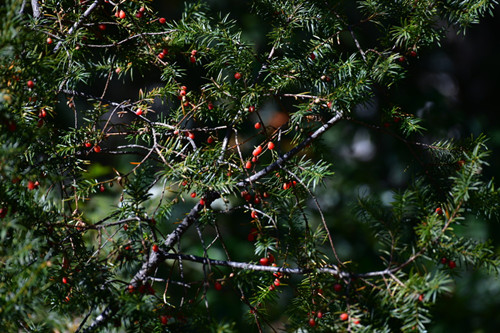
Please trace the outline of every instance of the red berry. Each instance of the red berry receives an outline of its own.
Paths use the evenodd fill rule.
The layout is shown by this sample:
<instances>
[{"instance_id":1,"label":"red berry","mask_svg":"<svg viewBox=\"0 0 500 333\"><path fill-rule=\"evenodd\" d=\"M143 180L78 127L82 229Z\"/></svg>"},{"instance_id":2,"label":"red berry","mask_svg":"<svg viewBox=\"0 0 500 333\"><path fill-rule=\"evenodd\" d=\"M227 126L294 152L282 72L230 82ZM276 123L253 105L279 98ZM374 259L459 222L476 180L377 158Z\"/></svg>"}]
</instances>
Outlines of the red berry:
<instances>
[{"instance_id":1,"label":"red berry","mask_svg":"<svg viewBox=\"0 0 500 333\"><path fill-rule=\"evenodd\" d=\"M234 74L235 79L239 80L241 78L241 74L238 72Z\"/></svg>"},{"instance_id":2,"label":"red berry","mask_svg":"<svg viewBox=\"0 0 500 333\"><path fill-rule=\"evenodd\" d=\"M346 313L342 313L340 316L340 320L345 321L348 319L348 314Z\"/></svg>"},{"instance_id":3,"label":"red berry","mask_svg":"<svg viewBox=\"0 0 500 333\"><path fill-rule=\"evenodd\" d=\"M98 27L101 31L105 31L106 29L106 25L104 24L99 24Z\"/></svg>"},{"instance_id":4,"label":"red berry","mask_svg":"<svg viewBox=\"0 0 500 333\"><path fill-rule=\"evenodd\" d=\"M251 217L254 219L256 219L258 216L257 212L254 210L251 212Z\"/></svg>"},{"instance_id":5,"label":"red berry","mask_svg":"<svg viewBox=\"0 0 500 333\"><path fill-rule=\"evenodd\" d=\"M260 129L261 128L261 124L262 123L258 122L254 124L254 128L256 129Z\"/></svg>"},{"instance_id":6,"label":"red berry","mask_svg":"<svg viewBox=\"0 0 500 333\"><path fill-rule=\"evenodd\" d=\"M184 186L186 186L188 183L188 181L186 180L184 180L181 185Z\"/></svg>"},{"instance_id":7,"label":"red berry","mask_svg":"<svg viewBox=\"0 0 500 333\"><path fill-rule=\"evenodd\" d=\"M252 163L257 163L258 162L258 158L254 156L251 160Z\"/></svg>"},{"instance_id":8,"label":"red berry","mask_svg":"<svg viewBox=\"0 0 500 333\"><path fill-rule=\"evenodd\" d=\"M420 294L418 298L418 299L421 303L424 299L424 295L422 294Z\"/></svg>"},{"instance_id":9,"label":"red berry","mask_svg":"<svg viewBox=\"0 0 500 333\"><path fill-rule=\"evenodd\" d=\"M162 325L167 325L168 321L168 317L164 315L162 315L161 314L160 319Z\"/></svg>"},{"instance_id":10,"label":"red berry","mask_svg":"<svg viewBox=\"0 0 500 333\"><path fill-rule=\"evenodd\" d=\"M99 188L100 192L104 192L105 190L105 188L103 184L101 184Z\"/></svg>"},{"instance_id":11,"label":"red berry","mask_svg":"<svg viewBox=\"0 0 500 333\"><path fill-rule=\"evenodd\" d=\"M393 117L393 121L396 123L399 123L401 120L401 118L396 116L397 117Z\"/></svg>"},{"instance_id":12,"label":"red berry","mask_svg":"<svg viewBox=\"0 0 500 333\"><path fill-rule=\"evenodd\" d=\"M123 228L126 232L128 230L128 226L129 225L125 224L124 223Z\"/></svg>"},{"instance_id":13,"label":"red berry","mask_svg":"<svg viewBox=\"0 0 500 333\"><path fill-rule=\"evenodd\" d=\"M47 113L45 109L41 109L43 110L40 110L38 117L39 115L39 118L45 118L47 115Z\"/></svg>"},{"instance_id":14,"label":"red berry","mask_svg":"<svg viewBox=\"0 0 500 333\"><path fill-rule=\"evenodd\" d=\"M63 284L67 284L68 282L68 281L67 277L63 277L62 280Z\"/></svg>"},{"instance_id":15,"label":"red berry","mask_svg":"<svg viewBox=\"0 0 500 333\"><path fill-rule=\"evenodd\" d=\"M214 106L210 101L208 104L208 109L211 110L215 107Z\"/></svg>"},{"instance_id":16,"label":"red berry","mask_svg":"<svg viewBox=\"0 0 500 333\"><path fill-rule=\"evenodd\" d=\"M256 196L254 199L254 204L258 205L258 204L262 203L261 202L260 198Z\"/></svg>"},{"instance_id":17,"label":"red berry","mask_svg":"<svg viewBox=\"0 0 500 333\"><path fill-rule=\"evenodd\" d=\"M185 86L181 86L181 88L179 89L183 90L187 90L187 87Z\"/></svg>"},{"instance_id":18,"label":"red berry","mask_svg":"<svg viewBox=\"0 0 500 333\"><path fill-rule=\"evenodd\" d=\"M133 293L135 290L134 286L132 285L128 285L128 289L127 287L129 293Z\"/></svg>"},{"instance_id":19,"label":"red berry","mask_svg":"<svg viewBox=\"0 0 500 333\"><path fill-rule=\"evenodd\" d=\"M410 52L410 56L412 57L416 57L417 56L417 52L413 50Z\"/></svg>"},{"instance_id":20,"label":"red berry","mask_svg":"<svg viewBox=\"0 0 500 333\"><path fill-rule=\"evenodd\" d=\"M354 321L353 319L353 324L358 325L360 324L360 320L359 319L355 319Z\"/></svg>"},{"instance_id":21,"label":"red berry","mask_svg":"<svg viewBox=\"0 0 500 333\"><path fill-rule=\"evenodd\" d=\"M196 57L192 56L190 58L190 62L193 63L197 62L196 61Z\"/></svg>"},{"instance_id":22,"label":"red berry","mask_svg":"<svg viewBox=\"0 0 500 333\"><path fill-rule=\"evenodd\" d=\"M273 285L272 283L269 287L270 292L271 291L274 291L275 289L274 283Z\"/></svg>"},{"instance_id":23,"label":"red berry","mask_svg":"<svg viewBox=\"0 0 500 333\"><path fill-rule=\"evenodd\" d=\"M270 263L274 263L275 259L273 255L272 254L268 254L268 258Z\"/></svg>"},{"instance_id":24,"label":"red berry","mask_svg":"<svg viewBox=\"0 0 500 333\"><path fill-rule=\"evenodd\" d=\"M261 264L259 265L268 266L270 263L268 258L260 258L259 263Z\"/></svg>"},{"instance_id":25,"label":"red berry","mask_svg":"<svg viewBox=\"0 0 500 333\"><path fill-rule=\"evenodd\" d=\"M442 208L439 207L435 209L435 213L439 215L442 215L443 213Z\"/></svg>"},{"instance_id":26,"label":"red berry","mask_svg":"<svg viewBox=\"0 0 500 333\"><path fill-rule=\"evenodd\" d=\"M269 196L270 196L268 192L264 192L263 195L264 198L269 198Z\"/></svg>"},{"instance_id":27,"label":"red berry","mask_svg":"<svg viewBox=\"0 0 500 333\"><path fill-rule=\"evenodd\" d=\"M195 137L195 135L193 133L189 132L188 135L189 139L193 140Z\"/></svg>"},{"instance_id":28,"label":"red berry","mask_svg":"<svg viewBox=\"0 0 500 333\"><path fill-rule=\"evenodd\" d=\"M196 192L193 192L189 195L193 198L197 197L196 196Z\"/></svg>"},{"instance_id":29,"label":"red berry","mask_svg":"<svg viewBox=\"0 0 500 333\"><path fill-rule=\"evenodd\" d=\"M142 109L138 109L135 113L137 116L141 116L143 114L143 110Z\"/></svg>"},{"instance_id":30,"label":"red berry","mask_svg":"<svg viewBox=\"0 0 500 333\"><path fill-rule=\"evenodd\" d=\"M154 244L152 248L153 252L158 252L159 250L159 248L157 244Z\"/></svg>"},{"instance_id":31,"label":"red berry","mask_svg":"<svg viewBox=\"0 0 500 333\"><path fill-rule=\"evenodd\" d=\"M35 182L34 182L30 180L31 181L28 181L27 189L28 188L30 190L34 190L36 187Z\"/></svg>"},{"instance_id":32,"label":"red berry","mask_svg":"<svg viewBox=\"0 0 500 333\"><path fill-rule=\"evenodd\" d=\"M280 286L280 280L279 279L275 279L274 284L276 286Z\"/></svg>"},{"instance_id":33,"label":"red berry","mask_svg":"<svg viewBox=\"0 0 500 333\"><path fill-rule=\"evenodd\" d=\"M262 147L260 146L259 146L255 148L252 154L254 156L258 156L262 151Z\"/></svg>"},{"instance_id":34,"label":"red berry","mask_svg":"<svg viewBox=\"0 0 500 333\"><path fill-rule=\"evenodd\" d=\"M140 12L137 12L135 16L138 18L141 18L143 15L143 13L139 11Z\"/></svg>"},{"instance_id":35,"label":"red berry","mask_svg":"<svg viewBox=\"0 0 500 333\"><path fill-rule=\"evenodd\" d=\"M441 258L441 263L443 264L447 264L448 260L446 257L442 257L444 258Z\"/></svg>"},{"instance_id":36,"label":"red berry","mask_svg":"<svg viewBox=\"0 0 500 333\"><path fill-rule=\"evenodd\" d=\"M332 107L332 102L328 102L327 105L327 107L331 109Z\"/></svg>"},{"instance_id":37,"label":"red berry","mask_svg":"<svg viewBox=\"0 0 500 333\"><path fill-rule=\"evenodd\" d=\"M253 166L252 165L251 161L247 161L245 165L246 170L247 169L249 169Z\"/></svg>"},{"instance_id":38,"label":"red berry","mask_svg":"<svg viewBox=\"0 0 500 333\"><path fill-rule=\"evenodd\" d=\"M180 92L180 96L185 96L186 95L186 91L185 90L181 90Z\"/></svg>"},{"instance_id":39,"label":"red berry","mask_svg":"<svg viewBox=\"0 0 500 333\"><path fill-rule=\"evenodd\" d=\"M158 58L163 59L165 55L164 54L163 52L162 52L158 54Z\"/></svg>"},{"instance_id":40,"label":"red berry","mask_svg":"<svg viewBox=\"0 0 500 333\"><path fill-rule=\"evenodd\" d=\"M337 283L337 285L336 283L333 287L336 292L340 292L342 289L342 285Z\"/></svg>"},{"instance_id":41,"label":"red berry","mask_svg":"<svg viewBox=\"0 0 500 333\"><path fill-rule=\"evenodd\" d=\"M49 36L46 40L47 44L52 44L53 42L53 41Z\"/></svg>"},{"instance_id":42,"label":"red berry","mask_svg":"<svg viewBox=\"0 0 500 333\"><path fill-rule=\"evenodd\" d=\"M317 324L316 323L314 318L310 318L308 322L311 327L313 327Z\"/></svg>"},{"instance_id":43,"label":"red berry","mask_svg":"<svg viewBox=\"0 0 500 333\"><path fill-rule=\"evenodd\" d=\"M118 16L120 19L124 19L126 17L126 13L122 10L121 9L118 13Z\"/></svg>"},{"instance_id":44,"label":"red berry","mask_svg":"<svg viewBox=\"0 0 500 333\"><path fill-rule=\"evenodd\" d=\"M101 149L99 145L95 145L97 146L94 146L93 150L97 153L98 153L102 150Z\"/></svg>"},{"instance_id":45,"label":"red berry","mask_svg":"<svg viewBox=\"0 0 500 333\"><path fill-rule=\"evenodd\" d=\"M86 148L89 148L93 145L89 142L85 142L84 145Z\"/></svg>"},{"instance_id":46,"label":"red berry","mask_svg":"<svg viewBox=\"0 0 500 333\"><path fill-rule=\"evenodd\" d=\"M211 136L207 138L207 142L208 144L212 144L214 141L213 136L212 138Z\"/></svg>"},{"instance_id":47,"label":"red berry","mask_svg":"<svg viewBox=\"0 0 500 333\"><path fill-rule=\"evenodd\" d=\"M404 56L400 56L402 57L399 57L398 61L400 62L404 62L405 61L405 57Z\"/></svg>"},{"instance_id":48,"label":"red berry","mask_svg":"<svg viewBox=\"0 0 500 333\"><path fill-rule=\"evenodd\" d=\"M4 218L7 214L8 210L6 207L2 207L1 209L0 207L0 218Z\"/></svg>"},{"instance_id":49,"label":"red berry","mask_svg":"<svg viewBox=\"0 0 500 333\"><path fill-rule=\"evenodd\" d=\"M316 316L318 317L316 318L322 318L323 317L323 313L320 311L318 311Z\"/></svg>"},{"instance_id":50,"label":"red berry","mask_svg":"<svg viewBox=\"0 0 500 333\"><path fill-rule=\"evenodd\" d=\"M143 11L144 13L146 9L145 8L145 7L141 7L139 10L139 12L143 13Z\"/></svg>"},{"instance_id":51,"label":"red berry","mask_svg":"<svg viewBox=\"0 0 500 333\"><path fill-rule=\"evenodd\" d=\"M247 237L248 241L252 241L251 242L255 240L256 235L258 234L258 230L256 228L252 228L250 232Z\"/></svg>"},{"instance_id":52,"label":"red berry","mask_svg":"<svg viewBox=\"0 0 500 333\"><path fill-rule=\"evenodd\" d=\"M206 203L204 199L202 199L204 198L200 199L199 204L203 206L205 206Z\"/></svg>"},{"instance_id":53,"label":"red berry","mask_svg":"<svg viewBox=\"0 0 500 333\"><path fill-rule=\"evenodd\" d=\"M166 19L162 17L160 18L158 19L160 20L158 20L160 24L165 24L166 23Z\"/></svg>"},{"instance_id":54,"label":"red berry","mask_svg":"<svg viewBox=\"0 0 500 333\"><path fill-rule=\"evenodd\" d=\"M218 281L217 280L214 284L214 288L218 291L220 291L222 288L222 284Z\"/></svg>"},{"instance_id":55,"label":"red berry","mask_svg":"<svg viewBox=\"0 0 500 333\"><path fill-rule=\"evenodd\" d=\"M315 60L316 56L314 53L311 53L310 56L311 60Z\"/></svg>"},{"instance_id":56,"label":"red berry","mask_svg":"<svg viewBox=\"0 0 500 333\"><path fill-rule=\"evenodd\" d=\"M249 106L248 109L249 112L254 112L255 110L255 106Z\"/></svg>"},{"instance_id":57,"label":"red berry","mask_svg":"<svg viewBox=\"0 0 500 333\"><path fill-rule=\"evenodd\" d=\"M273 150L275 147L275 145L271 140L268 144L268 148L269 150Z\"/></svg>"},{"instance_id":58,"label":"red berry","mask_svg":"<svg viewBox=\"0 0 500 333\"><path fill-rule=\"evenodd\" d=\"M29 80L27 83L28 88L32 89L33 87L34 89L35 83L31 80Z\"/></svg>"},{"instance_id":59,"label":"red berry","mask_svg":"<svg viewBox=\"0 0 500 333\"><path fill-rule=\"evenodd\" d=\"M453 269L456 268L456 264L455 261L451 260L450 260L448 264L449 268Z\"/></svg>"}]
</instances>

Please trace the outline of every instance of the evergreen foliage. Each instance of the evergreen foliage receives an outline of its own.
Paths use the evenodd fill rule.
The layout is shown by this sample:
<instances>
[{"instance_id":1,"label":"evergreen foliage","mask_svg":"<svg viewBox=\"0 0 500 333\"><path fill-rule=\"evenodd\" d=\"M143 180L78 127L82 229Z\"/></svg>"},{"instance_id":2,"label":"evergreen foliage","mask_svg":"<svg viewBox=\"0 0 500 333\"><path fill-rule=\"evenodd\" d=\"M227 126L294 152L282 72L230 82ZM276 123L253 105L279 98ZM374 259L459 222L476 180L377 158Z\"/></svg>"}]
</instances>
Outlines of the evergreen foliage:
<instances>
[{"instance_id":1,"label":"evergreen foliage","mask_svg":"<svg viewBox=\"0 0 500 333\"><path fill-rule=\"evenodd\" d=\"M288 331L357 332L426 331L432 320L432 307L441 295L452 292L454 280L461 270L483 269L496 276L500 262L489 242L481 242L455 232L479 216L491 222L499 218L500 195L492 180L483 176L489 153L484 135L460 142L444 139L431 145L420 142L425 129L421 119L392 104L379 109L379 122L367 123L354 112L355 108L370 103L376 94L388 90L406 75L422 48L437 46L450 25L464 30L492 10L495 1L368 0L364 1L258 0L247 3L250 17L262 23L265 35L259 45L243 34L242 23L227 13L216 12L204 1L187 2L181 17L162 18L154 1L48 0L37 2L8 0L0 8L0 224L0 331L101 331L160 332L241 331L237 309L229 309L224 319L210 311L213 298L245 306L246 318L253 331ZM353 209L352 220L373 256L370 263L355 261L339 249L342 230L334 213L326 215L325 198L318 195L338 172L332 152L322 139L347 122L381 132L406 145L416 154L412 162L413 181L405 188L395 190L390 205L362 192L356 201L343 203ZM152 78L158 82L135 89ZM121 95L110 87L124 89Z\"/></svg>"}]
</instances>

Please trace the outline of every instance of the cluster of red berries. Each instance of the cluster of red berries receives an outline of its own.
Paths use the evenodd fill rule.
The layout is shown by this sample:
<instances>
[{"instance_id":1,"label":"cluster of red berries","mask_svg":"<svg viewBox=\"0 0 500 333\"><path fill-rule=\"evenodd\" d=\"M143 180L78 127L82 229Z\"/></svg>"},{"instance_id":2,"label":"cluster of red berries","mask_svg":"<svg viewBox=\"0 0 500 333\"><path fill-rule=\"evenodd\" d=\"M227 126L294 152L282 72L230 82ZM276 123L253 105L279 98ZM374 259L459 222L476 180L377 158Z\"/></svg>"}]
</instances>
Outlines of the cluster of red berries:
<instances>
[{"instance_id":1,"label":"cluster of red berries","mask_svg":"<svg viewBox=\"0 0 500 333\"><path fill-rule=\"evenodd\" d=\"M449 268L452 269L456 268L456 262L445 257L441 258L441 264L446 265L448 265Z\"/></svg>"},{"instance_id":2,"label":"cluster of red berries","mask_svg":"<svg viewBox=\"0 0 500 333\"><path fill-rule=\"evenodd\" d=\"M98 145L94 145L93 150L95 151L93 152L99 153L101 151L101 147ZM92 147L92 143L88 141L87 140L84 144L84 145L86 148L90 148Z\"/></svg>"},{"instance_id":3,"label":"cluster of red berries","mask_svg":"<svg viewBox=\"0 0 500 333\"><path fill-rule=\"evenodd\" d=\"M140 18L144 15L145 11L145 8L143 7L141 7L136 14L137 19L138 18Z\"/></svg>"},{"instance_id":4,"label":"cluster of red berries","mask_svg":"<svg viewBox=\"0 0 500 333\"><path fill-rule=\"evenodd\" d=\"M309 315L309 321L308 319L309 326L313 327L316 326L316 321L314 317L317 317L319 319L323 318L323 312L321 311L316 311L318 312L312 311Z\"/></svg>"},{"instance_id":5,"label":"cluster of red berries","mask_svg":"<svg viewBox=\"0 0 500 333\"><path fill-rule=\"evenodd\" d=\"M121 10L117 10L115 13L115 17L122 19L123 19L127 16L126 15L125 11Z\"/></svg>"},{"instance_id":6,"label":"cluster of red berries","mask_svg":"<svg viewBox=\"0 0 500 333\"><path fill-rule=\"evenodd\" d=\"M273 255L269 253L267 257L263 257L259 259L259 264L263 266L269 266L269 265L274 263L275 259Z\"/></svg>"},{"instance_id":7,"label":"cluster of red berries","mask_svg":"<svg viewBox=\"0 0 500 333\"><path fill-rule=\"evenodd\" d=\"M258 161L259 156L263 151L263 149L261 145L259 145L253 150L252 154L253 156L251 160L246 162L245 167L247 169L251 169L252 167L252 163L257 163ZM275 148L275 144L271 141L269 141L267 147L269 150L273 150ZM256 128L260 128L260 124L261 123L257 123L259 126L256 126Z\"/></svg>"},{"instance_id":8,"label":"cluster of red berries","mask_svg":"<svg viewBox=\"0 0 500 333\"><path fill-rule=\"evenodd\" d=\"M29 190L33 190L39 187L40 184L39 181L35 181L29 180L27 186L27 187Z\"/></svg>"},{"instance_id":9,"label":"cluster of red berries","mask_svg":"<svg viewBox=\"0 0 500 333\"><path fill-rule=\"evenodd\" d=\"M155 293L155 291L149 283L147 283L140 286L139 287L137 291L141 294L146 294L154 295ZM129 293L133 294L136 290L134 286L132 285L128 285L127 289Z\"/></svg>"},{"instance_id":10,"label":"cluster of red berries","mask_svg":"<svg viewBox=\"0 0 500 333\"><path fill-rule=\"evenodd\" d=\"M283 186L283 190L287 190L291 188L291 187L295 187L297 183L294 179L293 181L289 181L284 183Z\"/></svg>"},{"instance_id":11,"label":"cluster of red berries","mask_svg":"<svg viewBox=\"0 0 500 333\"><path fill-rule=\"evenodd\" d=\"M191 63L195 63L196 61L196 56L198 51L194 49L194 51L193 49L190 53L190 61Z\"/></svg>"},{"instance_id":12,"label":"cluster of red berries","mask_svg":"<svg viewBox=\"0 0 500 333\"><path fill-rule=\"evenodd\" d=\"M168 53L168 49L162 49L162 51L158 54L158 58L161 59L163 59Z\"/></svg>"},{"instance_id":13,"label":"cluster of red berries","mask_svg":"<svg viewBox=\"0 0 500 333\"><path fill-rule=\"evenodd\" d=\"M251 242L255 241L256 237L258 236L259 232L257 228L251 228L251 229L247 237L247 240Z\"/></svg>"}]
</instances>

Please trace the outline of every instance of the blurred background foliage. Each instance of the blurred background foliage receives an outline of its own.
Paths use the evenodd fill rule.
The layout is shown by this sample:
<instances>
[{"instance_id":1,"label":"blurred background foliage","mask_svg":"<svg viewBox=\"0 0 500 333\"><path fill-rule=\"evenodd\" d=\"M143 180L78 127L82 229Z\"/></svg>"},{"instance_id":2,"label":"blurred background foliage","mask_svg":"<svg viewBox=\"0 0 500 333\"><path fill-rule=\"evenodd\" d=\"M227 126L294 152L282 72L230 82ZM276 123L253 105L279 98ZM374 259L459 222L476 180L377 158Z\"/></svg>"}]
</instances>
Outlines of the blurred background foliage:
<instances>
[{"instance_id":1,"label":"blurred background foliage","mask_svg":"<svg viewBox=\"0 0 500 333\"><path fill-rule=\"evenodd\" d=\"M334 239L341 258L350 258L364 268L368 268L377 255L373 250L374 241L366 238L367 232L361 232L366 227L357 221L350 205L357 197L371 194L379 197L385 205L390 202L395 191L406 187L414 175L432 169L433 165L418 162L419 149L410 150L406 144L394 139L392 126L382 126L387 120L381 118L382 111L398 105L400 114L415 114L423 118L422 126L427 130L420 136L414 136L412 140L430 144L438 140L449 139L462 140L483 133L490 139L487 144L492 151L489 168L483 170L485 174L498 177L500 168L500 135L498 98L500 91L500 69L498 58L500 51L500 8L496 6L495 17L485 17L480 24L472 26L464 35L451 28L439 46L419 50L416 57L405 59L405 65L409 70L407 77L392 88L381 87L375 90L375 95L367 104L357 106L356 114L367 123L378 125L376 128L352 122L342 122L323 137L322 144L330 153L329 157L334 164L335 175L327 180L326 186L317 188L317 196L328 221L332 221ZM497 332L500 327L500 279L488 277L480 271L460 271L454 292L441 298L434 310L431 332ZM208 0L209 5L217 12L230 15L243 28L243 37L259 49L265 47L268 24L248 11L252 1L234 0ZM232 229L233 238L226 238L226 244L235 261L250 257L253 250L252 244L245 241L250 229L249 217L240 212L222 216L220 226ZM245 327L245 319L248 309L240 302L236 293L225 288L222 292L208 291L211 313L219 320L234 320L239 328ZM139 89L149 89L161 83L158 73L150 72L142 78L136 77L132 80L111 82L107 98L118 101L136 95ZM459 232L481 240L492 239L496 247L496 252L500 255L500 223L488 223L475 217L468 217L476 221ZM111 158L100 156L97 164L89 170L89 179L99 177L104 179L113 174L112 166L120 165L119 170L125 172L131 169L131 157ZM94 209L95 219L104 216L109 207L115 205L120 192L117 187L86 203L88 209ZM184 6L184 0L154 1L155 8L168 19L180 18ZM182 244L189 254L203 255L194 229ZM362 45L371 44L376 35L366 29L360 31L358 37ZM186 274L203 279L200 265L186 263ZM191 86L200 86L200 73L194 67L187 74ZM354 1L343 1L351 10L352 21L359 19ZM292 295L284 291L277 303L287 303ZM213 259L224 259L223 253L208 252ZM193 201L176 210L181 214L192 205ZM94 88L96 92L102 91L103 82L96 82ZM290 105L270 105L285 112ZM221 267L220 276L231 272ZM319 218L312 216L313 223L320 224ZM225 329L230 332L232 324L228 324ZM312 202L310 211L317 211ZM178 298L183 297L180 286ZM279 318L279 312L270 317ZM153 207L157 202L147 203ZM355 45L344 45L351 49ZM182 217L172 216L174 220Z\"/></svg>"}]
</instances>

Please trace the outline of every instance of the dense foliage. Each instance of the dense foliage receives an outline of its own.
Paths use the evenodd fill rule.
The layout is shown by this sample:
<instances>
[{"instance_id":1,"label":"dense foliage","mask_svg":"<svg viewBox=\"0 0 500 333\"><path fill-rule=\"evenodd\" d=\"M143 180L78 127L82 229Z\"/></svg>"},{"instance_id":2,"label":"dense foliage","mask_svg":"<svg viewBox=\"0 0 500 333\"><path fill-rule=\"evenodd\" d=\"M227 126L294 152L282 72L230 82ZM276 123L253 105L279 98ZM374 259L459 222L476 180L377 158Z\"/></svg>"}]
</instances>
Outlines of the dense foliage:
<instances>
[{"instance_id":1,"label":"dense foliage","mask_svg":"<svg viewBox=\"0 0 500 333\"><path fill-rule=\"evenodd\" d=\"M204 1L186 3L181 17L162 15L154 1L48 0L30 3L8 0L1 10L0 65L0 239L0 327L2 331L103 330L195 332L204 331L289 331L360 332L425 331L432 319L430 311L440 295L451 292L458 271L482 269L495 276L500 263L491 245L454 232L456 228L473 222L472 215L490 222L498 218L500 197L492 181L482 176L488 154L485 135L458 142L445 138L433 143L422 141L423 120L390 99L391 88L404 77L423 49L437 46L451 26L463 31L493 9L493 1L368 0L350 1L263 0L244 2L251 17L261 25L258 37L243 34L242 23L227 13L216 12ZM409 181L387 200L359 189L356 197L337 194L347 187L358 188L370 172L356 169L358 175L334 192L331 179L352 177L336 166L347 155L324 143L342 140L342 124L368 129L406 146ZM214 313L212 300L225 305L225 315ZM349 207L350 217L329 210L338 206ZM376 117L365 118L359 108L376 109ZM347 217L356 231L356 241L344 222ZM361 244L358 252L346 249Z\"/></svg>"}]
</instances>

